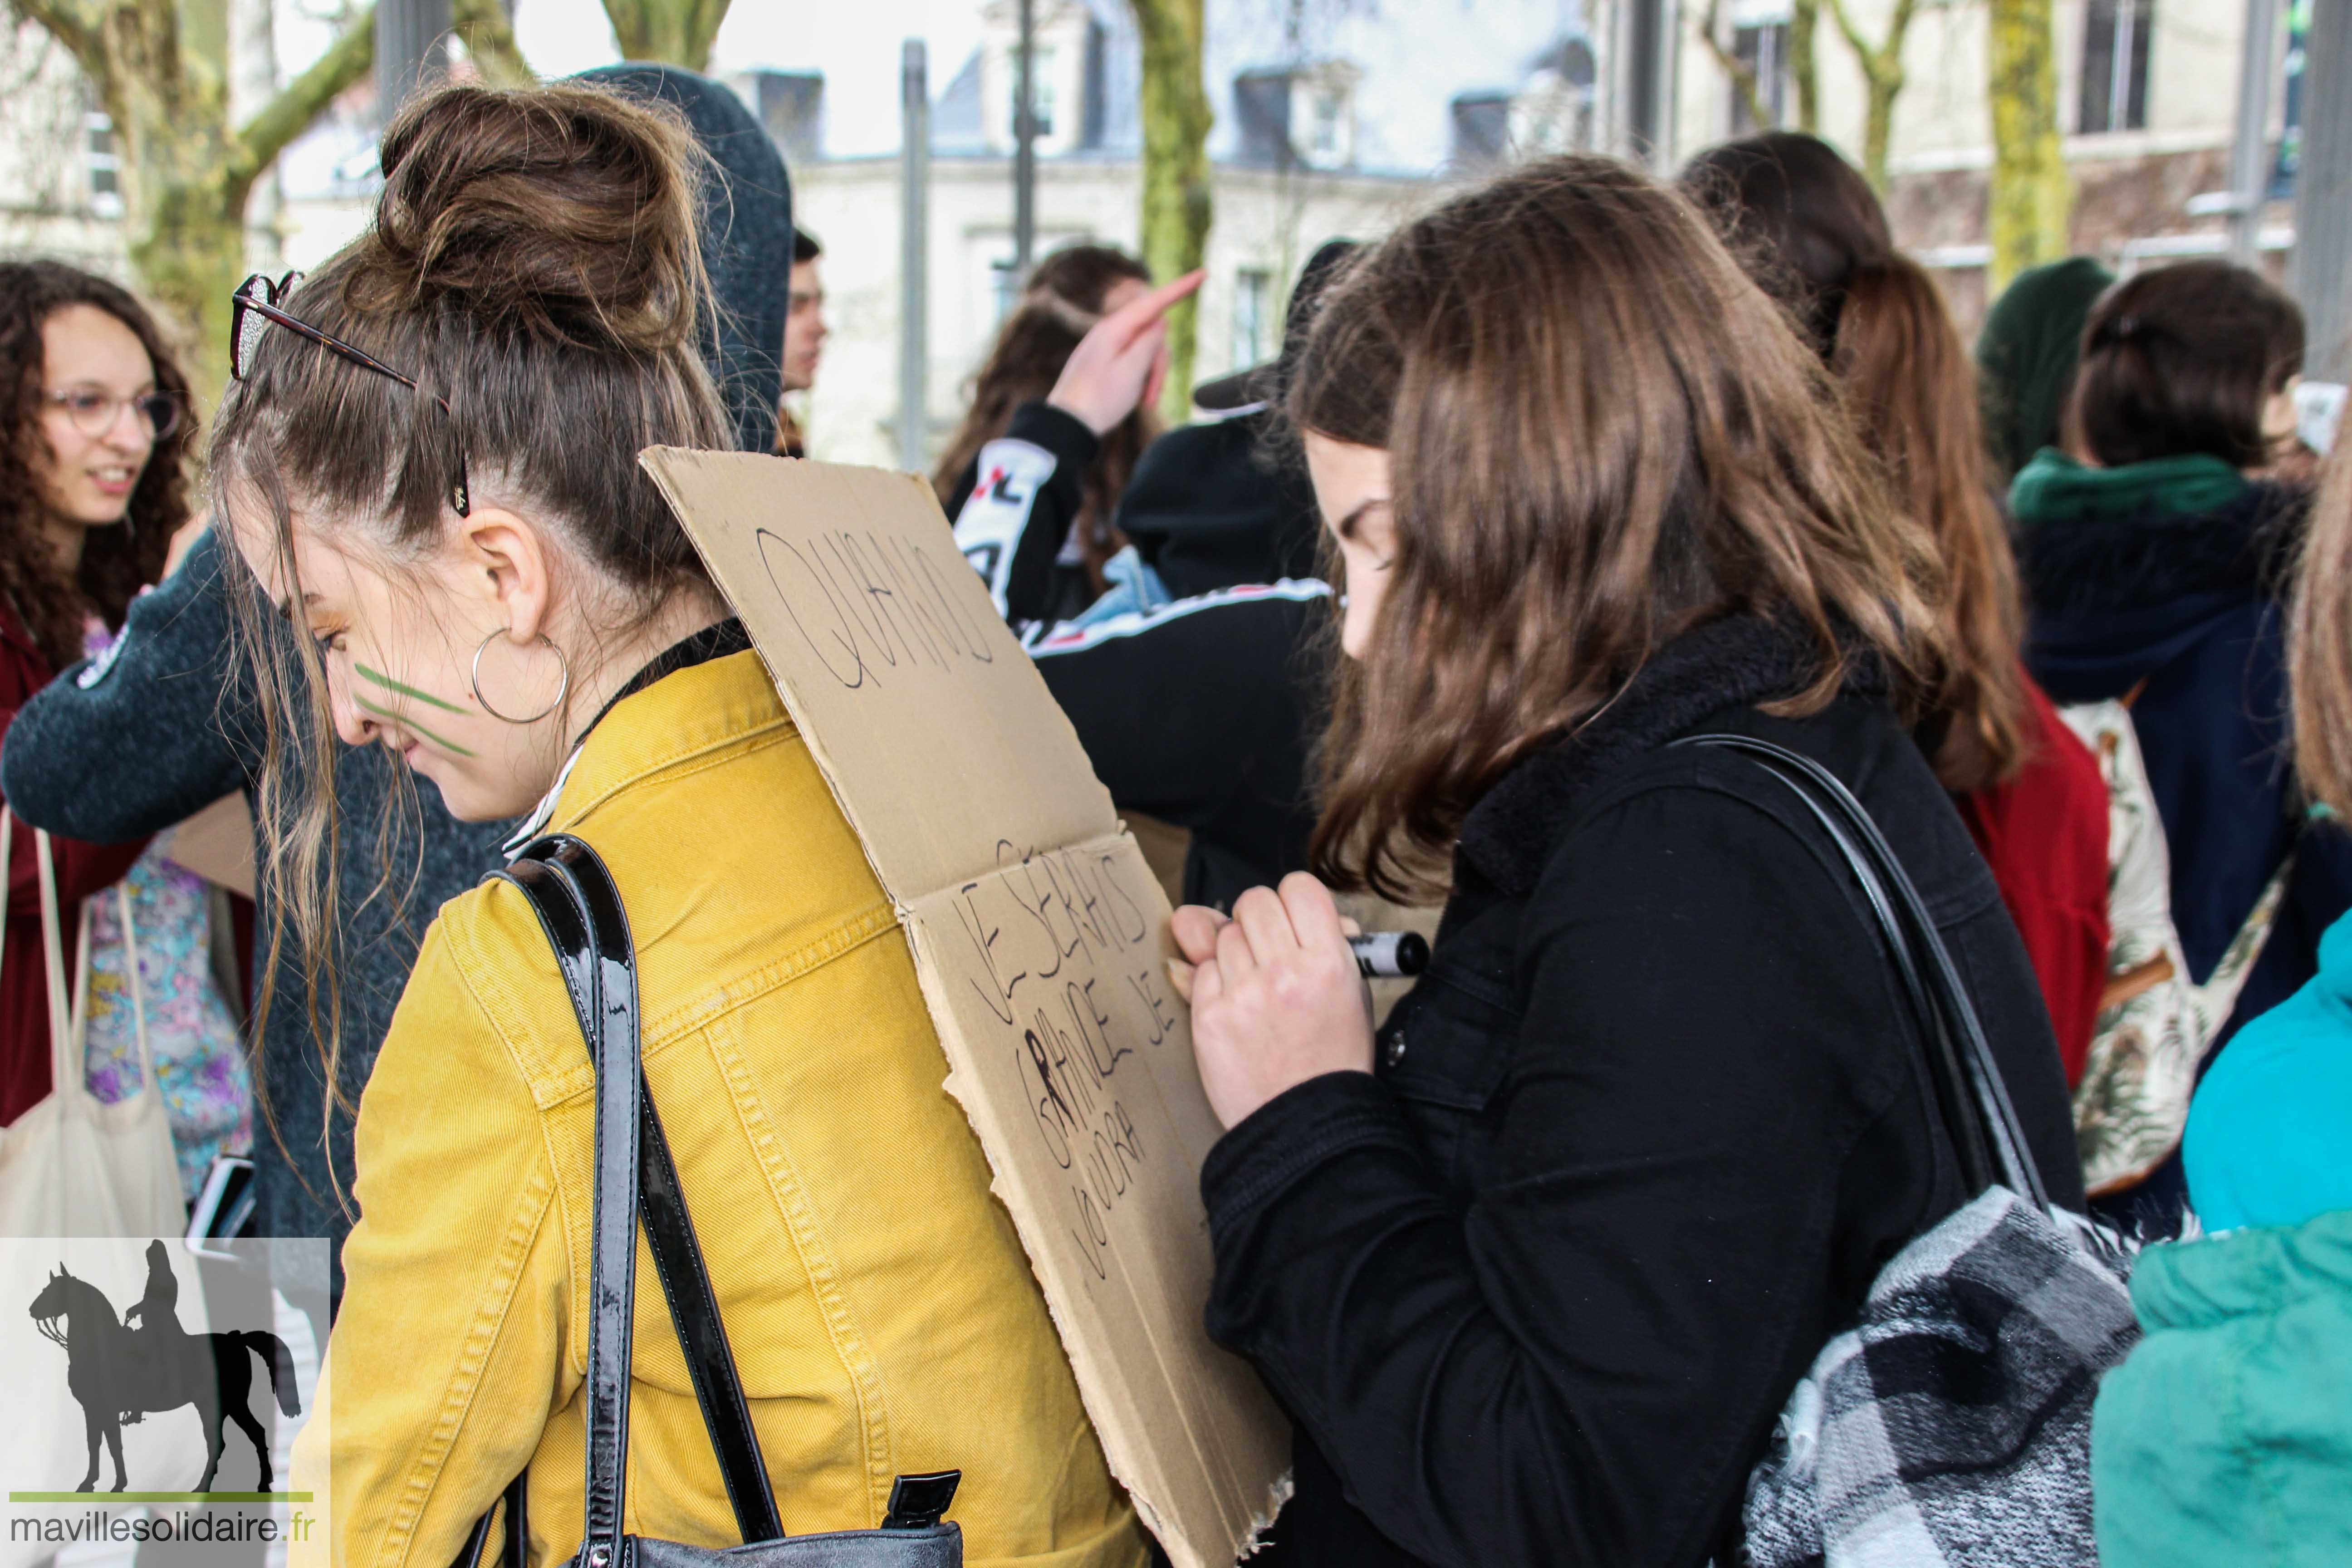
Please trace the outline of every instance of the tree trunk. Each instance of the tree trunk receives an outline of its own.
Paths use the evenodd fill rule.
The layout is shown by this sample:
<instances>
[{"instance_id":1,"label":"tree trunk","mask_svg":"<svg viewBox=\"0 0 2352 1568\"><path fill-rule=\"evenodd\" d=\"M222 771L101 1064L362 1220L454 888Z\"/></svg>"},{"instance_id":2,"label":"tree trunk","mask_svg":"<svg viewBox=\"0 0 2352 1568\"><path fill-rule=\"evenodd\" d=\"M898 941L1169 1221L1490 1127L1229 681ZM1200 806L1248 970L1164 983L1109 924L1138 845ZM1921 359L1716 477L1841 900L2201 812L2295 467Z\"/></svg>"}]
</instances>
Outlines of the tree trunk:
<instances>
[{"instance_id":1,"label":"tree trunk","mask_svg":"<svg viewBox=\"0 0 2352 1568\"><path fill-rule=\"evenodd\" d=\"M625 59L672 64L698 72L707 71L712 43L729 7L729 0L604 0L604 7Z\"/></svg>"},{"instance_id":2,"label":"tree trunk","mask_svg":"<svg viewBox=\"0 0 2352 1568\"><path fill-rule=\"evenodd\" d=\"M118 5L100 23L108 72L98 87L113 124L123 205L122 228L129 261L143 293L175 331L193 388L200 398L211 398L226 379L227 295L243 278L245 184L231 205L224 182L232 140L225 5L218 0L194 0L175 9L160 5Z\"/></svg>"},{"instance_id":3,"label":"tree trunk","mask_svg":"<svg viewBox=\"0 0 2352 1568\"><path fill-rule=\"evenodd\" d=\"M1994 145L1994 160L1988 190L1988 225L1993 251L1988 288L1995 296L2020 269L2064 258L2069 249L2069 225L2074 192L2064 161L2058 123L2053 0L1991 0L1989 17L1988 91Z\"/></svg>"},{"instance_id":4,"label":"tree trunk","mask_svg":"<svg viewBox=\"0 0 2352 1568\"><path fill-rule=\"evenodd\" d=\"M528 87L537 84L537 78L525 62L515 38L503 0L451 0L452 30L465 42L469 56L486 86L500 88Z\"/></svg>"},{"instance_id":5,"label":"tree trunk","mask_svg":"<svg viewBox=\"0 0 2352 1568\"><path fill-rule=\"evenodd\" d=\"M88 0L11 0L11 11L40 25L74 56L111 119L120 161L123 236L136 284L180 346L191 386L206 410L226 380L229 295L245 275L245 208L255 181L341 91L366 75L373 64L373 10L363 13L325 55L240 127L232 121L229 88L229 33L227 0L117 0L102 8Z\"/></svg>"},{"instance_id":6,"label":"tree trunk","mask_svg":"<svg viewBox=\"0 0 2352 1568\"><path fill-rule=\"evenodd\" d=\"M1142 185L1140 224L1142 258L1156 280L1166 282L1200 266L1213 219L1213 204L1206 142L1214 116L1202 83L1203 0L1131 0L1141 39ZM1197 332L1197 296L1178 305L1169 315L1170 371L1161 395L1162 416L1171 425L1188 420Z\"/></svg>"},{"instance_id":7,"label":"tree trunk","mask_svg":"<svg viewBox=\"0 0 2352 1568\"><path fill-rule=\"evenodd\" d=\"M1887 187L1892 121L1895 102L1903 84L1899 73L1890 84L1874 77L1866 79L1867 86L1864 123L1863 169L1873 188L1884 196Z\"/></svg>"},{"instance_id":8,"label":"tree trunk","mask_svg":"<svg viewBox=\"0 0 2352 1568\"><path fill-rule=\"evenodd\" d=\"M1789 27L1789 45L1791 78L1796 92L1796 130L1810 135L1819 135L1819 88L1817 38L1821 0L1792 0Z\"/></svg>"}]
</instances>

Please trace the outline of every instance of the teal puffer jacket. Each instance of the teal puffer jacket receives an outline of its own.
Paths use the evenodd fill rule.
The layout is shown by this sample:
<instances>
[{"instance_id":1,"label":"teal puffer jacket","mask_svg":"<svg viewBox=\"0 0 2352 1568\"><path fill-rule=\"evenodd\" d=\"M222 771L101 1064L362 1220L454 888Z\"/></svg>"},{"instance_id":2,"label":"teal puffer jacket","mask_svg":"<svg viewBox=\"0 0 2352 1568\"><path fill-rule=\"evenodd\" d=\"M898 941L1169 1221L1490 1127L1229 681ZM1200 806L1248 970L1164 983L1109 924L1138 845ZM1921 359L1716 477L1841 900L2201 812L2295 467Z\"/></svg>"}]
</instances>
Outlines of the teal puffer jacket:
<instances>
[{"instance_id":1,"label":"teal puffer jacket","mask_svg":"<svg viewBox=\"0 0 2352 1568\"><path fill-rule=\"evenodd\" d=\"M2317 1568L2352 1563L2352 1210L2325 1215L2296 1227L2252 1229L2147 1250L2136 1266L2131 1294L2147 1338L2104 1382L2095 1403L2092 1452L2095 1529L2103 1568L2165 1568L2225 1564L2263 1568Z\"/></svg>"}]
</instances>

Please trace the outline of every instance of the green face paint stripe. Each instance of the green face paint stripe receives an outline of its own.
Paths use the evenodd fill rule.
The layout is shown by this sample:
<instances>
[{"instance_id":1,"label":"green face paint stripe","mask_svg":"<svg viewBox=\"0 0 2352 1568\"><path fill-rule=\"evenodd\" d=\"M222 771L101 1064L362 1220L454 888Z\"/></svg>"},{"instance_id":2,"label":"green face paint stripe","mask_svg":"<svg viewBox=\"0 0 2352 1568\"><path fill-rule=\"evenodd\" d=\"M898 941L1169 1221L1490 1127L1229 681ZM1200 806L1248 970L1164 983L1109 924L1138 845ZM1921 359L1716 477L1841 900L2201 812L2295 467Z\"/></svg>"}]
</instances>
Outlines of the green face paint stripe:
<instances>
[{"instance_id":1,"label":"green face paint stripe","mask_svg":"<svg viewBox=\"0 0 2352 1568\"><path fill-rule=\"evenodd\" d=\"M353 667L358 675L394 693L415 700L453 714L466 714L468 710L396 680L355 661Z\"/></svg>"},{"instance_id":2,"label":"green face paint stripe","mask_svg":"<svg viewBox=\"0 0 2352 1568\"><path fill-rule=\"evenodd\" d=\"M434 732L408 716L373 703L364 697L354 693L353 700L362 710L380 717L394 721L446 751L463 757L473 758L477 753Z\"/></svg>"}]
</instances>

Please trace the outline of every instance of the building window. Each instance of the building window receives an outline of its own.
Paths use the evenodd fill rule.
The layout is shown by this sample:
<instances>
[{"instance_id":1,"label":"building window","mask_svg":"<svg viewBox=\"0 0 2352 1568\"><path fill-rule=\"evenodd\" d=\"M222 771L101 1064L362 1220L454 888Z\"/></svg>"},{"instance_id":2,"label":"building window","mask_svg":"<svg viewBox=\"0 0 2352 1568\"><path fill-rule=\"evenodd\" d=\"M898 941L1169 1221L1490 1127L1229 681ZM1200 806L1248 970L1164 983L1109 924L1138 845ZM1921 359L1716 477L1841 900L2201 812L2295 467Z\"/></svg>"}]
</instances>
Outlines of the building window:
<instances>
[{"instance_id":1,"label":"building window","mask_svg":"<svg viewBox=\"0 0 2352 1568\"><path fill-rule=\"evenodd\" d=\"M93 212L105 216L120 216L122 210L120 177L120 159L110 116L100 110L90 110L84 113L85 142L90 205Z\"/></svg>"},{"instance_id":2,"label":"building window","mask_svg":"<svg viewBox=\"0 0 2352 1568\"><path fill-rule=\"evenodd\" d=\"M1232 324L1231 366L1236 370L1256 365L1270 356L1271 322L1271 275L1264 269L1246 268L1237 271Z\"/></svg>"},{"instance_id":3,"label":"building window","mask_svg":"<svg viewBox=\"0 0 2352 1568\"><path fill-rule=\"evenodd\" d=\"M2091 133L2143 130L2147 124L2147 96L2154 0L2087 0L2079 94L2078 132Z\"/></svg>"},{"instance_id":4,"label":"building window","mask_svg":"<svg viewBox=\"0 0 2352 1568\"><path fill-rule=\"evenodd\" d=\"M1510 146L1512 100L1508 93L1489 91L1457 95L1450 103L1451 131L1450 157L1454 163L1466 170L1492 168L1505 162Z\"/></svg>"},{"instance_id":5,"label":"building window","mask_svg":"<svg viewBox=\"0 0 2352 1568\"><path fill-rule=\"evenodd\" d=\"M1779 126L1786 119L1789 77L1789 24L1781 20L1736 26L1732 37L1732 58L1753 78L1756 102L1769 121L1759 126L1746 94L1736 80L1732 85L1731 135L1741 136Z\"/></svg>"},{"instance_id":6,"label":"building window","mask_svg":"<svg viewBox=\"0 0 2352 1568\"><path fill-rule=\"evenodd\" d=\"M1340 89L1326 87L1316 89L1311 96L1308 151L1310 158L1318 163L1334 162L1340 157L1343 147L1343 121L1346 107L1345 94Z\"/></svg>"},{"instance_id":7,"label":"building window","mask_svg":"<svg viewBox=\"0 0 2352 1568\"><path fill-rule=\"evenodd\" d=\"M1035 136L1043 141L1054 136L1055 110L1055 49L1038 46L1032 50L1032 103ZM1017 44L1009 58L1012 80L1008 89L1010 135L1017 144L1019 137L1018 100L1019 53Z\"/></svg>"}]
</instances>

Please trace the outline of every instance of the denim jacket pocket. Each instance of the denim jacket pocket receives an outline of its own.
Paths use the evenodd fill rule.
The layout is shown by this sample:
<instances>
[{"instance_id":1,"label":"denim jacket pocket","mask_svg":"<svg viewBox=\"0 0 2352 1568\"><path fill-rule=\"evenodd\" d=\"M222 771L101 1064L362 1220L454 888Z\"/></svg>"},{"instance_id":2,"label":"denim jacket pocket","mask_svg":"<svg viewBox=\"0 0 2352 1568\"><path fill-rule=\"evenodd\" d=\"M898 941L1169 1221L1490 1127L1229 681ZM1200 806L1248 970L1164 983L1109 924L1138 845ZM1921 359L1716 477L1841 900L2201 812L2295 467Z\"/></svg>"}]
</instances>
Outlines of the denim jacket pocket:
<instances>
[{"instance_id":1,"label":"denim jacket pocket","mask_svg":"<svg viewBox=\"0 0 2352 1568\"><path fill-rule=\"evenodd\" d=\"M1399 1005L1375 1042L1381 1077L1399 1096L1455 1110L1484 1110L1501 1085L1519 1022L1516 1011L1478 995L1433 973Z\"/></svg>"}]
</instances>

